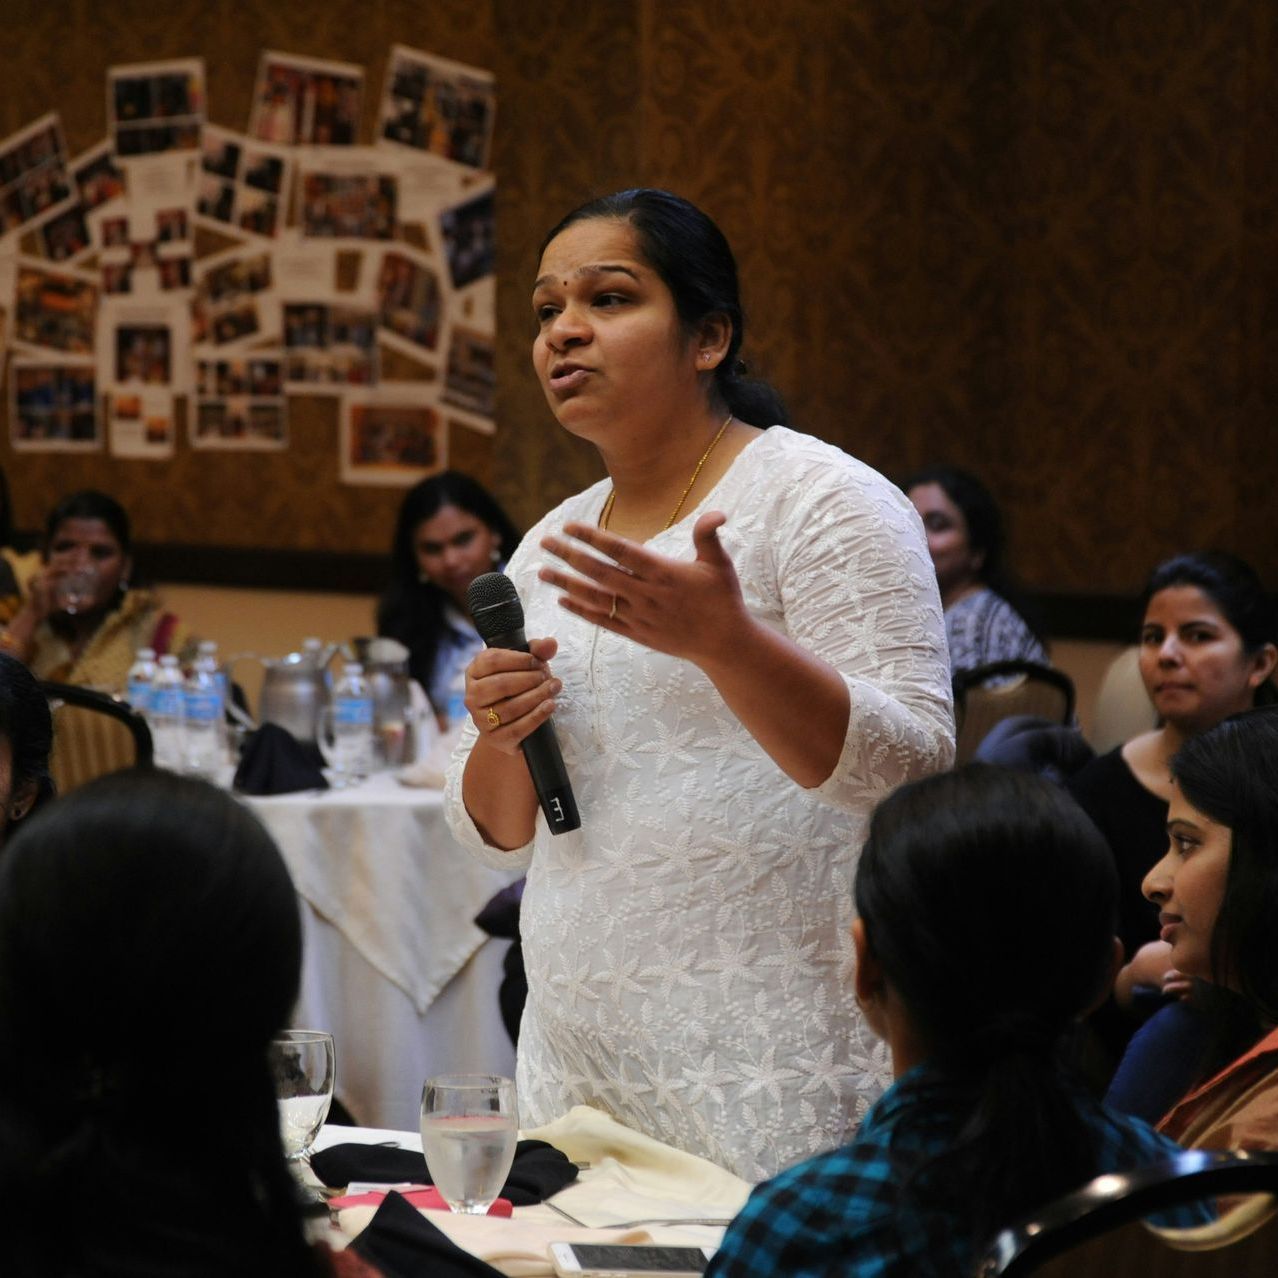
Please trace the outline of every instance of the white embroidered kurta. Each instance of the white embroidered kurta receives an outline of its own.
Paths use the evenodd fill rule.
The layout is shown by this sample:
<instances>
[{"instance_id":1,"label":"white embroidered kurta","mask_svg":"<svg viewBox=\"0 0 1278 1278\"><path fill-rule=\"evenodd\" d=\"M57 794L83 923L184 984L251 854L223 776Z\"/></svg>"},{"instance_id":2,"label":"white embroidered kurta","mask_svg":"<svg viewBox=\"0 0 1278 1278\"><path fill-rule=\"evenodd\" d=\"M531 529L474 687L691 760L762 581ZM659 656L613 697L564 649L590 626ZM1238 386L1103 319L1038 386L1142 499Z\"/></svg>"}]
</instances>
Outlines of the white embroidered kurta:
<instances>
[{"instance_id":1,"label":"white embroidered kurta","mask_svg":"<svg viewBox=\"0 0 1278 1278\"><path fill-rule=\"evenodd\" d=\"M862 1020L852 995L853 871L872 805L901 782L949 766L954 748L949 669L939 596L921 525L910 503L878 474L829 444L776 426L747 445L709 497L647 546L672 558L693 559L692 526L703 510L720 509L729 517L719 536L735 566L749 611L834 666L847 682L852 706L845 744L832 777L808 791L788 778L744 729L697 667L600 629L558 607L558 591L536 579L542 537L570 520L597 522L609 485L604 482L565 502L532 529L508 566L525 608L527 634L559 640L552 668L563 683L554 722L583 823L579 831L552 837L539 813L534 841L517 853L486 847L461 803L460 773L476 732L469 720L449 771L448 818L460 840L496 865L528 864L521 926L530 991L520 1035L517 1083L522 1126L542 1126L580 1102L752 1180L848 1139L862 1115L890 1082L890 1061Z\"/></svg>"}]
</instances>

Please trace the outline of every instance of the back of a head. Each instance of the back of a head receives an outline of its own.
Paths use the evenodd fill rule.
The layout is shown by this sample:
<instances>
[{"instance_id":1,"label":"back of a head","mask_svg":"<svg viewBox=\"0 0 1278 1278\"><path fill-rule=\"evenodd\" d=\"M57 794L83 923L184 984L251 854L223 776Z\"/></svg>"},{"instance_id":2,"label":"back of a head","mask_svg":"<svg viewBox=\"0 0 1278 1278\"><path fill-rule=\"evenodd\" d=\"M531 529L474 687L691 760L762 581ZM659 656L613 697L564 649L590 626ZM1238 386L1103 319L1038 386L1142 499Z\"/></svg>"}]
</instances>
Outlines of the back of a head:
<instances>
[{"instance_id":1,"label":"back of a head","mask_svg":"<svg viewBox=\"0 0 1278 1278\"><path fill-rule=\"evenodd\" d=\"M1278 913L1278 706L1269 705L1235 715L1203 733L1189 738L1172 759L1172 773L1184 798L1203 815L1231 831L1230 857L1224 894L1213 931L1211 950L1213 976L1242 995L1266 1023L1278 1022L1278 938L1273 925Z\"/></svg>"},{"instance_id":2,"label":"back of a head","mask_svg":"<svg viewBox=\"0 0 1278 1278\"><path fill-rule=\"evenodd\" d=\"M210 785L157 770L104 776L54 803L27 823L0 855L0 1181L9 1202L27 1202L28 1245L61 1246L70 1255L87 1240L72 1227L55 1239L37 1232L55 1180L75 1202L80 1191L92 1199L78 1228L98 1234L105 1224L89 1225L109 1179L115 1204L170 1191L201 1176L216 1176L226 1190L223 1247L232 1247L237 1210L256 1240L292 1246L289 1196L265 1051L270 1038L285 1022L297 995L301 957L300 919L291 879L269 835L245 807ZM114 1211L109 1222L116 1244L129 1249L147 1229ZM264 1195L280 1206L280 1212L263 1212Z\"/></svg>"},{"instance_id":3,"label":"back of a head","mask_svg":"<svg viewBox=\"0 0 1278 1278\"><path fill-rule=\"evenodd\" d=\"M983 1041L996 1053L1000 1029L1019 1034L1036 1026L1053 1039L1100 994L1110 973L1117 895L1113 858L1096 828L1068 795L1043 778L977 764L903 786L878 806L857 871L856 903L886 976L905 1003L935 1056L977 1068Z\"/></svg>"},{"instance_id":4,"label":"back of a head","mask_svg":"<svg viewBox=\"0 0 1278 1278\"><path fill-rule=\"evenodd\" d=\"M1065 1031L1103 995L1113 971L1117 884L1112 858L1102 836L1067 794L1043 778L976 763L902 787L878 805L856 875L856 902L873 952L908 1014L932 1074L952 1093L960 1125L943 1154L913 1169L905 1184L970 1228L974 1242L1096 1173L1094 1141L1078 1112L1074 1084L1055 1057Z\"/></svg>"}]
</instances>

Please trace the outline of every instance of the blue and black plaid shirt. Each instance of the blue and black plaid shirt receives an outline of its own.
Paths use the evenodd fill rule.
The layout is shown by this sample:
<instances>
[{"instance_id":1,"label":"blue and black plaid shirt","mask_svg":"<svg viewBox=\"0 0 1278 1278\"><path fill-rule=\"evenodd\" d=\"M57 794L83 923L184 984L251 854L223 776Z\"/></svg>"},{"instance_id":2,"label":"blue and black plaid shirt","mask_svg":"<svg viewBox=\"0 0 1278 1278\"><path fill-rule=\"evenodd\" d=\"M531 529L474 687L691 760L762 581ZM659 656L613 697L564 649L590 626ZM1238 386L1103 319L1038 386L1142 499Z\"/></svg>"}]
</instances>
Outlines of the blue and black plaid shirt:
<instances>
[{"instance_id":1,"label":"blue and black plaid shirt","mask_svg":"<svg viewBox=\"0 0 1278 1278\"><path fill-rule=\"evenodd\" d=\"M895 1192L901 1178L892 1158L923 1159L943 1153L960 1125L944 1090L922 1065L903 1076L873 1107L850 1144L800 1163L757 1187L726 1233L722 1244L706 1271L706 1278L762 1278L779 1274L791 1278L921 1278L967 1278L979 1258L975 1251L987 1240L974 1238L963 1220L942 1209L929 1210L914 1199L898 1207ZM1079 1091L1079 1114L1097 1135L1097 1173L1137 1168L1181 1151L1179 1147L1140 1120L1112 1111ZM916 1106L926 1106L926 1125L913 1124L892 1143L904 1116L917 1114ZM1193 1224L1197 1217L1167 1223Z\"/></svg>"}]
</instances>

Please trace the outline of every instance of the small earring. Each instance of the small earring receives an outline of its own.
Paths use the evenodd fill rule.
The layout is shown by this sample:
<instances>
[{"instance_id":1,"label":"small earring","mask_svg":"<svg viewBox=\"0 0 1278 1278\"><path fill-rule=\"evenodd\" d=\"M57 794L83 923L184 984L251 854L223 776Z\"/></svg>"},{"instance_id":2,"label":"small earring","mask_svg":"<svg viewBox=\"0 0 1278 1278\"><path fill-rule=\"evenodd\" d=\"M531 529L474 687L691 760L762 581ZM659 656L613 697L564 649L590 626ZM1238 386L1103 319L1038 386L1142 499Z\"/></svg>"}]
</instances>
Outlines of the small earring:
<instances>
[{"instance_id":1,"label":"small earring","mask_svg":"<svg viewBox=\"0 0 1278 1278\"><path fill-rule=\"evenodd\" d=\"M495 547L491 549L490 554L491 562L495 564L500 562L501 556L499 548Z\"/></svg>"}]
</instances>

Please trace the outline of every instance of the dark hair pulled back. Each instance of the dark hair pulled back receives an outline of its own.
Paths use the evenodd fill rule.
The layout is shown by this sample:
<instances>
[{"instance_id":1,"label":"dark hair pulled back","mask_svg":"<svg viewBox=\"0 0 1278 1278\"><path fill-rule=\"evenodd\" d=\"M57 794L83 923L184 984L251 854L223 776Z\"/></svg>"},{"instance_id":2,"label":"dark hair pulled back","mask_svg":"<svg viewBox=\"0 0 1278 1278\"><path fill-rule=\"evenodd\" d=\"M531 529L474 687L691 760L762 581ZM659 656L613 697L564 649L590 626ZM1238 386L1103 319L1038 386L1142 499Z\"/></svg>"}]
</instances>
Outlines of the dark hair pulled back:
<instances>
[{"instance_id":1,"label":"dark hair pulled back","mask_svg":"<svg viewBox=\"0 0 1278 1278\"><path fill-rule=\"evenodd\" d=\"M641 255L672 292L678 316L689 333L710 315L723 314L732 328L727 353L714 372L714 390L724 407L743 421L761 427L789 422L781 394L766 382L748 377L748 367L740 355L746 329L736 262L728 241L714 221L691 202L665 189L633 188L591 200L566 215L543 239L542 252L557 235L578 222L602 218L628 222L635 230Z\"/></svg>"},{"instance_id":2,"label":"dark hair pulled back","mask_svg":"<svg viewBox=\"0 0 1278 1278\"><path fill-rule=\"evenodd\" d=\"M1097 1152L1078 1111L1074 1084L1055 1057L1065 1031L1103 994L1111 974L1118 887L1112 857L1102 836L1069 796L1044 778L974 764L902 787L878 805L857 870L856 906L885 979L903 1002L933 1070L956 1095L965 1121L945 1155L906 1170L906 1193L947 1198L982 1235L1094 1175Z\"/></svg>"}]
</instances>

